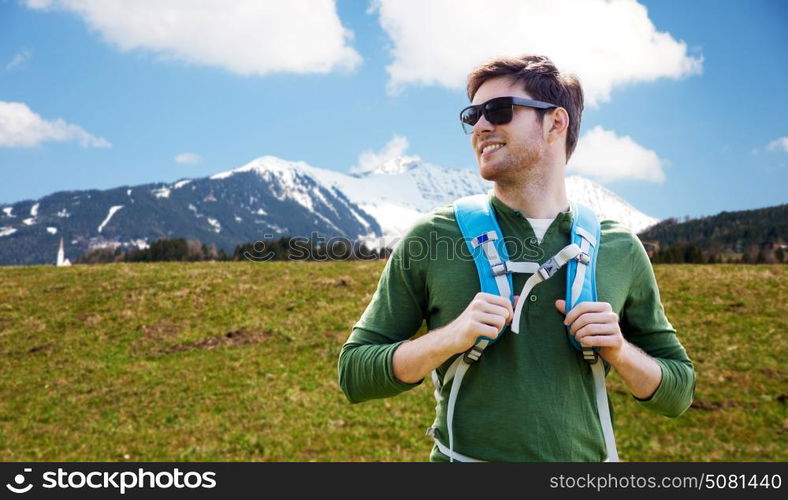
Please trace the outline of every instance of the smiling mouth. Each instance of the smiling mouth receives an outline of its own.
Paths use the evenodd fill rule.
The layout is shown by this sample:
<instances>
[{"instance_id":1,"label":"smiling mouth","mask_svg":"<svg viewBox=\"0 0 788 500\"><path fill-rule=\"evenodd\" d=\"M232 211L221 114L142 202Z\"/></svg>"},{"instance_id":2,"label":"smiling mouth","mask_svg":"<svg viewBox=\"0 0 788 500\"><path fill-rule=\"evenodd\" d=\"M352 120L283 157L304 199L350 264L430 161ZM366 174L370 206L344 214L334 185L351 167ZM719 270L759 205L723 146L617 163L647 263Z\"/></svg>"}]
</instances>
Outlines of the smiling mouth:
<instances>
[{"instance_id":1,"label":"smiling mouth","mask_svg":"<svg viewBox=\"0 0 788 500\"><path fill-rule=\"evenodd\" d=\"M481 155L483 156L491 153L499 149L505 145L501 143L496 143L494 144L489 144L485 146L481 149Z\"/></svg>"}]
</instances>

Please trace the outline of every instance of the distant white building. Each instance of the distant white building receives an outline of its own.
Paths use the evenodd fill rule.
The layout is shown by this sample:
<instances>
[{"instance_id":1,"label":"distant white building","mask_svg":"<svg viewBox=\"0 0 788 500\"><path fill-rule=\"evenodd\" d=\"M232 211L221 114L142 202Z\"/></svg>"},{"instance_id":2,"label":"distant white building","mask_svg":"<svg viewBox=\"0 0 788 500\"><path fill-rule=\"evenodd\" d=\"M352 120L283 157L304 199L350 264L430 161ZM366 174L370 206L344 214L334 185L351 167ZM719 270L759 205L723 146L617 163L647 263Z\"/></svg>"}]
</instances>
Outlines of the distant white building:
<instances>
[{"instance_id":1,"label":"distant white building","mask_svg":"<svg viewBox=\"0 0 788 500\"><path fill-rule=\"evenodd\" d=\"M56 266L59 267L70 266L71 264L69 259L65 258L64 251L64 244L62 236L61 238L59 248L57 255L57 259Z\"/></svg>"}]
</instances>

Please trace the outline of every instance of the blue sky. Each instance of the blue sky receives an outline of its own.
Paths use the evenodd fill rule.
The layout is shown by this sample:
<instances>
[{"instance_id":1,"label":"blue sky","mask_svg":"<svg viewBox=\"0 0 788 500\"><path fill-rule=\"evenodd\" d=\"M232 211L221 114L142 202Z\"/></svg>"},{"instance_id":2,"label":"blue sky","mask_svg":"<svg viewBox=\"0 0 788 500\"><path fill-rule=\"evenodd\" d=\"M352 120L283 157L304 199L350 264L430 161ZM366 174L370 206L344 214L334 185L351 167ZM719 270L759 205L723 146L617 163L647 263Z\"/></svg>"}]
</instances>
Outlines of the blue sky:
<instances>
[{"instance_id":1,"label":"blue sky","mask_svg":"<svg viewBox=\"0 0 788 500\"><path fill-rule=\"evenodd\" d=\"M541 52L553 58L560 68L578 72L585 85L587 98L578 151L568 171L596 179L647 214L660 218L704 215L787 203L788 153L788 1L632 1L572 0L536 5L526 1L333 1L300 0L291 2L239 1L0 0L0 203L36 198L56 191L112 187L203 176L240 166L259 156L270 155L345 172L358 165L361 153L404 154L450 168L475 168L474 158L456 116L465 104L464 75L478 60L501 53Z\"/></svg>"}]
</instances>

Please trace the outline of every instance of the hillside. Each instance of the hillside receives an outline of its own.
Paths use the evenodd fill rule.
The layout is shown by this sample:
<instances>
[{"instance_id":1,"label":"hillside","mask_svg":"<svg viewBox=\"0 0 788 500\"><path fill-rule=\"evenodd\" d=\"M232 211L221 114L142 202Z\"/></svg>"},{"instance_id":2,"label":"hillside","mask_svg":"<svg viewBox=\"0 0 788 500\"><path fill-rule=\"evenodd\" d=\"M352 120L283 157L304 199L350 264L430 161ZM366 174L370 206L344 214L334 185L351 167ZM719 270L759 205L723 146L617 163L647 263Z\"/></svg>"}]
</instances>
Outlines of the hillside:
<instances>
[{"instance_id":1,"label":"hillside","mask_svg":"<svg viewBox=\"0 0 788 500\"><path fill-rule=\"evenodd\" d=\"M423 434L434 418L434 403L430 381L394 398L350 405L337 385L336 361L339 350L372 295L384 265L383 261L310 263L276 262L117 264L63 268L41 267L0 268L0 352L5 376L0 378L0 461L426 461L433 442ZM655 266L666 311L697 369L697 390L694 405L680 418L670 419L648 412L627 394L618 375L608 376L620 455L626 461L785 461L786 344L778 338L788 327L784 297L788 294L788 269L784 266L679 266Z\"/></svg>"},{"instance_id":2,"label":"hillside","mask_svg":"<svg viewBox=\"0 0 788 500\"><path fill-rule=\"evenodd\" d=\"M672 249L690 249L701 252L706 259L713 256L727 260L738 257L753 262L785 262L785 245L788 238L788 204L746 211L722 212L717 215L679 222L675 219L667 219L638 234L647 247L664 254Z\"/></svg>"}]
</instances>

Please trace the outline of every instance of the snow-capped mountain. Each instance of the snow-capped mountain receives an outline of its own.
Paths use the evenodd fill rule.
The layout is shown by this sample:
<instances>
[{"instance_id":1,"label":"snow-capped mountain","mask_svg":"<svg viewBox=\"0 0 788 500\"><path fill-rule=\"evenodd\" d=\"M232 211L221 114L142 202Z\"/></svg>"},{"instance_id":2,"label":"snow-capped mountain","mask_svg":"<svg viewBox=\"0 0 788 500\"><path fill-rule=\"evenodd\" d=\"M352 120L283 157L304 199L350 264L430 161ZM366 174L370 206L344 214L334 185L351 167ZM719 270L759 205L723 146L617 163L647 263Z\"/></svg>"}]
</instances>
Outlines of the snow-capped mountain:
<instances>
[{"instance_id":1,"label":"snow-capped mountain","mask_svg":"<svg viewBox=\"0 0 788 500\"><path fill-rule=\"evenodd\" d=\"M391 245L424 213L466 195L487 192L492 186L471 169L457 170L429 164L412 157L391 158L375 169L349 174L264 155L243 166L208 177L104 190L61 192L40 198L0 206L0 264L30 264L54 262L60 238L64 237L66 257L73 260L89 249L104 246L144 246L161 237L196 239L231 252L237 244L278 237L340 236L365 242L370 246ZM592 208L600 218L617 220L637 232L659 221L643 214L604 187L581 177L568 177L567 181L568 197Z\"/></svg>"},{"instance_id":2,"label":"snow-capped mountain","mask_svg":"<svg viewBox=\"0 0 788 500\"><path fill-rule=\"evenodd\" d=\"M398 239L420 216L438 206L449 204L459 197L486 192L492 188L492 183L481 178L476 171L468 169L451 169L422 162L414 157L403 157L390 159L377 168L354 174L345 174L331 170L313 167L303 162L288 162L272 156L263 156L244 166L215 176L226 177L238 172L255 171L267 176L274 172L297 171L343 193L353 202L376 219L382 228L382 240L387 246ZM566 179L569 198L590 207L600 219L616 220L637 232L655 224L660 220L644 214L612 192L594 181L578 176L571 176Z\"/></svg>"},{"instance_id":3,"label":"snow-capped mountain","mask_svg":"<svg viewBox=\"0 0 788 500\"><path fill-rule=\"evenodd\" d=\"M579 176L568 176L566 180L567 195L569 199L587 206L591 208L601 220L608 219L617 221L626 226L637 234L659 222L659 219L646 215L608 189L593 181Z\"/></svg>"},{"instance_id":4,"label":"snow-capped mountain","mask_svg":"<svg viewBox=\"0 0 788 500\"><path fill-rule=\"evenodd\" d=\"M456 170L439 167L408 158L401 158L387 162L377 169L359 174L347 174L311 166L303 162L288 162L272 156L265 156L237 169L215 175L213 178L225 177L242 172L255 171L266 177L274 172L295 171L312 178L328 188L335 189L345 194L349 199L375 218L382 228L382 234L369 235L373 238L383 237L377 240L368 239L367 244L371 246L386 246L402 236L418 217L434 208L466 195L486 192L491 186L470 170Z\"/></svg>"},{"instance_id":5,"label":"snow-capped mountain","mask_svg":"<svg viewBox=\"0 0 788 500\"><path fill-rule=\"evenodd\" d=\"M195 239L207 244L213 244L231 254L237 244L287 236L320 237L340 236L353 240L380 235L382 231L376 220L352 202L340 191L294 169L277 170L272 168L263 172L241 171L222 177L186 179L173 183L159 183L102 190L60 192L35 200L29 200L0 206L0 265L20 265L54 263L61 236L65 243L65 257L73 261L88 250L101 247L145 247L160 237Z\"/></svg>"}]
</instances>

